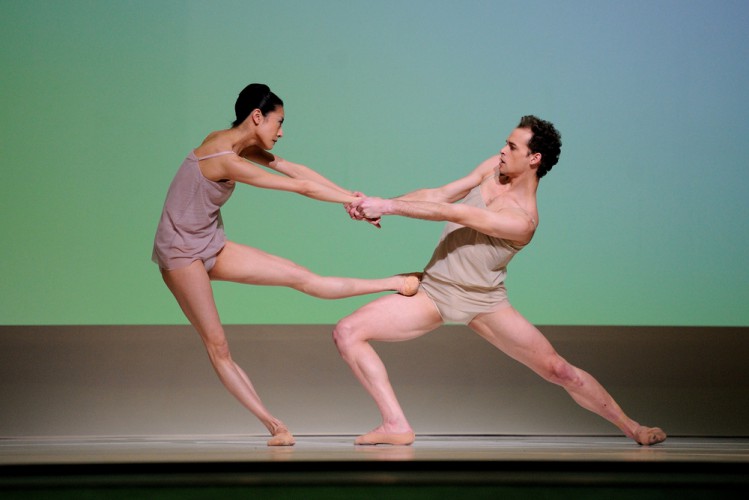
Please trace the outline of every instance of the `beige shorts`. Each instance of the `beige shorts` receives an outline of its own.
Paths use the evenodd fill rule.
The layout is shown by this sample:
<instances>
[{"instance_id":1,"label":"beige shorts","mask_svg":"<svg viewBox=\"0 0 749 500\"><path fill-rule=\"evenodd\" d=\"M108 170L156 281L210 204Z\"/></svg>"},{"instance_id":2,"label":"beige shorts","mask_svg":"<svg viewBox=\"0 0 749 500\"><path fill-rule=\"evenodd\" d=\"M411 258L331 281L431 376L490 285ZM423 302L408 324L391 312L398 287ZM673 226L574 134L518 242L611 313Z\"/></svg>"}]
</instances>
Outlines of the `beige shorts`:
<instances>
[{"instance_id":1,"label":"beige shorts","mask_svg":"<svg viewBox=\"0 0 749 500\"><path fill-rule=\"evenodd\" d=\"M451 323L469 324L478 314L489 312L504 303L509 304L506 288L502 282L497 288L488 289L465 286L457 283L438 280L424 273L420 287L434 303L444 321Z\"/></svg>"}]
</instances>

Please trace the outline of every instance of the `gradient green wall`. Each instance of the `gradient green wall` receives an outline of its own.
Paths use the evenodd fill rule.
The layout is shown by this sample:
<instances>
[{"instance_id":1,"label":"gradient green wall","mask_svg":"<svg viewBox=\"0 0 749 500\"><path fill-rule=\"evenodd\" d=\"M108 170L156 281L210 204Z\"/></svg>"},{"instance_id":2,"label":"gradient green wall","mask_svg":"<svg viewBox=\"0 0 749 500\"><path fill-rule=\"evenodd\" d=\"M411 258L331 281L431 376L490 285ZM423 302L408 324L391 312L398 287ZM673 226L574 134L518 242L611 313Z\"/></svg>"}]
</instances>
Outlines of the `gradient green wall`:
<instances>
[{"instance_id":1,"label":"gradient green wall","mask_svg":"<svg viewBox=\"0 0 749 500\"><path fill-rule=\"evenodd\" d=\"M247 82L267 82L286 102L285 136L274 152L314 167L344 186L387 197L452 181L498 150L521 115L533 113L557 123L565 141L560 163L540 184L541 224L534 241L511 265L508 285L513 303L535 324L749 326L749 239L746 147L749 136L749 1L476 1L472 0L89 1L0 0L2 131L0 324L161 324L186 322L150 260L152 238L168 184L184 156L209 132L230 124L235 96ZM229 238L290 258L320 273L372 277L421 269L441 232L440 223L389 218L381 231L349 220L340 206L241 186L223 211ZM291 290L216 284L217 302L226 323L333 323L369 298L321 301Z\"/></svg>"}]
</instances>

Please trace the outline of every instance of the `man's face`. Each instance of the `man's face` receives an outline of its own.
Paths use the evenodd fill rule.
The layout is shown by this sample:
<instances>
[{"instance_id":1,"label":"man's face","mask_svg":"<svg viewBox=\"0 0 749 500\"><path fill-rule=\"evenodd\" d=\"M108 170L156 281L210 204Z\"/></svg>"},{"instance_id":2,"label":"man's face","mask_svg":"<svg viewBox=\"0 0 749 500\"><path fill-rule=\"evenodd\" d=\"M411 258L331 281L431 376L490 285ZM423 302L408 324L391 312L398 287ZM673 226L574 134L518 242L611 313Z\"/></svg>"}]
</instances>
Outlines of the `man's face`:
<instances>
[{"instance_id":1,"label":"man's face","mask_svg":"<svg viewBox=\"0 0 749 500\"><path fill-rule=\"evenodd\" d=\"M528 144L532 136L532 130L525 128L515 128L507 139L505 145L500 151L500 163L499 168L501 174L508 175L515 173L519 173L527 169L534 156L528 148Z\"/></svg>"}]
</instances>

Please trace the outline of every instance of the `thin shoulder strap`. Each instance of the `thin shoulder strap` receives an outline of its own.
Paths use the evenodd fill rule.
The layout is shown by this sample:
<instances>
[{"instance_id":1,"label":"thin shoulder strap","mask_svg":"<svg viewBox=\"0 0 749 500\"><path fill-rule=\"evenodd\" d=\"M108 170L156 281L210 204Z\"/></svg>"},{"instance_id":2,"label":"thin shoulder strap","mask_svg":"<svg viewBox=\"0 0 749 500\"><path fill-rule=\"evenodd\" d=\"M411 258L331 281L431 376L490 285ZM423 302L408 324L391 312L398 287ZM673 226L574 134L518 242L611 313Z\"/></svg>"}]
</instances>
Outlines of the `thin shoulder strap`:
<instances>
[{"instance_id":1,"label":"thin shoulder strap","mask_svg":"<svg viewBox=\"0 0 749 500\"><path fill-rule=\"evenodd\" d=\"M197 158L198 160L199 161L216 157L231 154L235 154L234 151L230 150L228 151L224 151L215 153L200 157Z\"/></svg>"}]
</instances>

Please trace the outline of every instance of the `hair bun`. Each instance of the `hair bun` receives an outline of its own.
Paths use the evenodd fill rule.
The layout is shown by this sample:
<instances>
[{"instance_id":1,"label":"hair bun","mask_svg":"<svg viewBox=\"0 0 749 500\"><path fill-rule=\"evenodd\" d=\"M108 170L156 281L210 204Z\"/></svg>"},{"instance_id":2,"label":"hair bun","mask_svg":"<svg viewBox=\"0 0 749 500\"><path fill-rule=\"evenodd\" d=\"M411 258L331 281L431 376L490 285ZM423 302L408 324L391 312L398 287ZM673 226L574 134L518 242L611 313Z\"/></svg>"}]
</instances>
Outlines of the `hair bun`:
<instances>
[{"instance_id":1,"label":"hair bun","mask_svg":"<svg viewBox=\"0 0 749 500\"><path fill-rule=\"evenodd\" d=\"M283 106L283 101L273 93L268 85L260 83L251 83L244 88L239 94L235 103L235 113L236 119L231 125L235 127L242 123L254 109L259 109L264 116L269 112L274 110L277 106Z\"/></svg>"}]
</instances>

